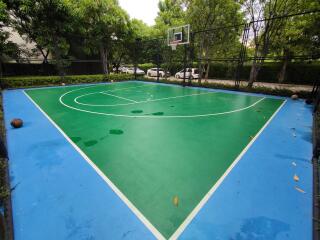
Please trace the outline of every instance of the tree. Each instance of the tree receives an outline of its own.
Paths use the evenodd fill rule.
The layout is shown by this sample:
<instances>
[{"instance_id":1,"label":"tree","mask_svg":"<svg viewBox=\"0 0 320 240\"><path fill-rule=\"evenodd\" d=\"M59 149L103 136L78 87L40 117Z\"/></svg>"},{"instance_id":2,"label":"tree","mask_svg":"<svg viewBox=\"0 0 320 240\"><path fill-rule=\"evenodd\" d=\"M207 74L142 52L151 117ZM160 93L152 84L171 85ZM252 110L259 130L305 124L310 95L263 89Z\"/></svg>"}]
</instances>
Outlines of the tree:
<instances>
[{"instance_id":1,"label":"tree","mask_svg":"<svg viewBox=\"0 0 320 240\"><path fill-rule=\"evenodd\" d=\"M287 18L281 18L280 16L286 15L295 12L299 8L297 3L293 1L289 0L244 0L243 3L243 7L246 14L248 18L251 23L251 28L253 32L252 40L252 44L254 48L254 53L252 65L249 78L248 87L252 87L254 82L256 81L260 70L269 51L269 48L273 39L280 34L284 27L287 20Z\"/></svg>"},{"instance_id":2,"label":"tree","mask_svg":"<svg viewBox=\"0 0 320 240\"><path fill-rule=\"evenodd\" d=\"M137 19L133 19L128 22L127 30L126 34L123 34L122 38L117 39L113 45L111 51L110 55L110 59L117 72L122 62L126 62L127 63L137 61L136 56L136 39L140 39L141 41L155 37L154 36L154 31L152 27L150 27L142 21ZM148 55L148 49L144 48L138 52L144 54L139 54L139 59L147 60L143 57Z\"/></svg>"},{"instance_id":3,"label":"tree","mask_svg":"<svg viewBox=\"0 0 320 240\"><path fill-rule=\"evenodd\" d=\"M185 9L185 1L181 0L160 0L158 4L159 10L158 15L155 20L155 24L156 23L154 27L156 35L161 36L165 36L169 27L180 26L185 24L186 23L185 18L186 14Z\"/></svg>"},{"instance_id":4,"label":"tree","mask_svg":"<svg viewBox=\"0 0 320 240\"><path fill-rule=\"evenodd\" d=\"M230 28L227 26L234 25L239 25L242 21L242 15L240 11L240 4L232 0L189 0L187 3L187 12L186 17L191 25L193 32L199 32L194 38L196 47L198 52L200 76L199 81L200 83L203 69L202 62L203 58L205 61L205 77L207 80L210 69L210 57L215 56L216 57L230 55L232 48L239 45L240 29L236 27ZM210 31L202 31L207 29L217 29Z\"/></svg>"},{"instance_id":5,"label":"tree","mask_svg":"<svg viewBox=\"0 0 320 240\"><path fill-rule=\"evenodd\" d=\"M1 0L0 1L0 77L4 76L3 75L2 65L3 61L6 57L13 57L18 55L19 50L18 46L14 43L10 41L8 41L9 35L9 33L3 29L8 25L9 19L9 17L6 4Z\"/></svg>"},{"instance_id":6,"label":"tree","mask_svg":"<svg viewBox=\"0 0 320 240\"><path fill-rule=\"evenodd\" d=\"M66 0L12 0L6 0L11 14L10 24L20 33L18 34L26 36L29 40L35 42L38 50L40 51L44 58L44 63L47 63L47 59L50 52L54 58L54 62L58 69L60 75L64 76L64 67L68 64L67 57L69 48L69 44L67 40L67 35L70 33L72 24L72 19L69 2Z\"/></svg>"},{"instance_id":7,"label":"tree","mask_svg":"<svg viewBox=\"0 0 320 240\"><path fill-rule=\"evenodd\" d=\"M73 2L74 14L79 16L79 25L81 29L80 31L84 39L85 48L89 54L99 53L101 59L103 72L108 75L109 58L113 45L125 38L128 31L128 26L129 18L126 12L120 8L116 0L98 0L94 1L88 0L73 1Z\"/></svg>"},{"instance_id":8,"label":"tree","mask_svg":"<svg viewBox=\"0 0 320 240\"><path fill-rule=\"evenodd\" d=\"M303 55L314 56L319 56L320 52L320 29L319 21L320 23L320 18L319 14L308 14L295 16L290 17L288 21L286 21L280 34L276 35L272 41L271 40L270 49L271 53L282 56L282 66L280 71L278 75L278 81L281 83L285 81L286 75L286 70L288 65L295 56ZM300 0L295 2L300 8L312 11L314 9L320 9L320 3L316 0Z\"/></svg>"}]
</instances>

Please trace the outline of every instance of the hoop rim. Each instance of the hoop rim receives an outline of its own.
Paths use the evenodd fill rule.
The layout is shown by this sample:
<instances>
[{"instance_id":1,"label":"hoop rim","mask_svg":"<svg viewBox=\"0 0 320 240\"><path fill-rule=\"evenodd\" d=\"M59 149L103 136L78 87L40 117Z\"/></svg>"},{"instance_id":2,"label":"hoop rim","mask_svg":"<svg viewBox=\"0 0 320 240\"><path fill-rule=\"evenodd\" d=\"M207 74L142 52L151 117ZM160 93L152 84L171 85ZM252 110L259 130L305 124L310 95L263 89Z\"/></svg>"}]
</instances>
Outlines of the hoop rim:
<instances>
[{"instance_id":1,"label":"hoop rim","mask_svg":"<svg viewBox=\"0 0 320 240\"><path fill-rule=\"evenodd\" d=\"M177 46L183 41L181 40L173 40L175 41L171 41L168 45L173 49L171 50L176 50Z\"/></svg>"}]
</instances>

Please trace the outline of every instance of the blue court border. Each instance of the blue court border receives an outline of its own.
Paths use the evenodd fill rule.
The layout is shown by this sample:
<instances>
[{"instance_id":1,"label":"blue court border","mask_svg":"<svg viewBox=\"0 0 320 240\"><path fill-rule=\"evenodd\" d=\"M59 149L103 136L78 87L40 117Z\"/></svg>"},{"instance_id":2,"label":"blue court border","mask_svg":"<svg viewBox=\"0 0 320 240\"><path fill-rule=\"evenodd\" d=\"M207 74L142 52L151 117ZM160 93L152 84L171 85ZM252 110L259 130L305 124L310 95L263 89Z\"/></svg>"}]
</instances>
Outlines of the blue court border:
<instances>
[{"instance_id":1,"label":"blue court border","mask_svg":"<svg viewBox=\"0 0 320 240\"><path fill-rule=\"evenodd\" d=\"M27 98L21 90L8 90L3 92L11 182L11 186L16 186L12 196L15 238L19 239L154 239L153 235L118 197L51 123ZM311 109L302 102L288 100L287 102L231 172L198 214L187 227L180 237L182 239L235 239L239 240L250 239L312 239L312 174L311 155L312 151L311 134L312 115ZM25 126L20 129L11 129L10 118L19 117L25 120ZM260 96L277 97L265 95L203 88L203 90ZM298 183L292 179L295 174L301 179ZM152 84L156 83L137 81Z\"/></svg>"}]
</instances>

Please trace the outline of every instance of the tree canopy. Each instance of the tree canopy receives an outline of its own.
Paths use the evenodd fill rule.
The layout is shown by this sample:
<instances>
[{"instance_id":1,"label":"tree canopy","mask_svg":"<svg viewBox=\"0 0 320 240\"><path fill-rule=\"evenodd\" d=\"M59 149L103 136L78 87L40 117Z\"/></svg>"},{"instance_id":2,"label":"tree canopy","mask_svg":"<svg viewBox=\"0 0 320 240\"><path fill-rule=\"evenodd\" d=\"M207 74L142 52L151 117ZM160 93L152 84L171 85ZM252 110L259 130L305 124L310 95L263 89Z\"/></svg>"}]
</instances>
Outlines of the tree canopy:
<instances>
[{"instance_id":1,"label":"tree canopy","mask_svg":"<svg viewBox=\"0 0 320 240\"><path fill-rule=\"evenodd\" d=\"M121 63L132 63L137 60L136 51L136 43L140 44L140 52L139 61L146 62L155 60L176 61L184 56L181 48L177 50L173 56L171 51L166 46L166 34L169 27L191 24L191 47L196 54L191 58L199 63L200 71L204 70L208 78L211 59L224 58L237 58L239 54L244 23L252 22L250 28L248 51L254 60L249 82L253 83L256 79L265 57L270 56L280 56L288 62L296 55L319 56L319 13L283 18L278 16L310 10L320 10L319 0L241 0L237 1L229 0L159 0L159 10L154 26L149 26L140 20L130 18L128 14L120 7L117 0L0 0L0 22L1 26L0 37L2 54L9 49L13 49L13 45L7 41L8 33L3 30L3 26L13 27L22 36L35 43L37 51L42 54L45 64L48 60L49 55L53 58L56 65L63 71L63 67L73 58L94 59L99 57L102 64L101 69L107 74L111 66L119 67ZM279 81L283 81L284 75L280 74Z\"/></svg>"}]
</instances>

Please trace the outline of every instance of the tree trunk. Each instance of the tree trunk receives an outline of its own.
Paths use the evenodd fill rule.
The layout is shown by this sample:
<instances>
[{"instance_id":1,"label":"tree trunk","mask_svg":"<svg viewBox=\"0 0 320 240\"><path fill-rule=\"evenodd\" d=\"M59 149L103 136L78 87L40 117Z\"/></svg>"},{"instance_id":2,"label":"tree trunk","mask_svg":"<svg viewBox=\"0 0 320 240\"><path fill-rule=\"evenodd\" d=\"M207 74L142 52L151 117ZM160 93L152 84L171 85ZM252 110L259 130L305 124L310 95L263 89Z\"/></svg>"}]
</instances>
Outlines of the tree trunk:
<instances>
[{"instance_id":1,"label":"tree trunk","mask_svg":"<svg viewBox=\"0 0 320 240\"><path fill-rule=\"evenodd\" d=\"M254 57L250 73L248 84L248 88L252 88L253 87L253 83L257 80L258 74L261 66L259 62L261 60L257 59L258 57L258 49L257 49L258 47L257 46L254 53Z\"/></svg>"},{"instance_id":2,"label":"tree trunk","mask_svg":"<svg viewBox=\"0 0 320 240\"><path fill-rule=\"evenodd\" d=\"M43 64L44 64L48 63L48 59L49 51L48 49L46 53L43 52L45 51L41 48L43 47L37 46L37 48L40 52L43 57Z\"/></svg>"},{"instance_id":3,"label":"tree trunk","mask_svg":"<svg viewBox=\"0 0 320 240\"><path fill-rule=\"evenodd\" d=\"M290 60L290 56L289 56L290 54L289 49L284 49L284 57L282 67L278 75L278 81L279 83L283 83L285 79L287 66Z\"/></svg>"},{"instance_id":4,"label":"tree trunk","mask_svg":"<svg viewBox=\"0 0 320 240\"><path fill-rule=\"evenodd\" d=\"M4 77L3 76L3 70L2 65L2 61L0 58L0 78Z\"/></svg>"},{"instance_id":5,"label":"tree trunk","mask_svg":"<svg viewBox=\"0 0 320 240\"><path fill-rule=\"evenodd\" d=\"M205 80L206 81L207 81L209 77L210 65L210 61L207 61L206 67Z\"/></svg>"},{"instance_id":6,"label":"tree trunk","mask_svg":"<svg viewBox=\"0 0 320 240\"><path fill-rule=\"evenodd\" d=\"M54 50L55 60L56 61L55 64L58 70L59 75L61 78L61 80L63 80L66 74L65 72L64 65L64 60L62 58L61 50L59 46L58 47L58 42L56 39L56 45L54 46L55 52Z\"/></svg>"},{"instance_id":7,"label":"tree trunk","mask_svg":"<svg viewBox=\"0 0 320 240\"><path fill-rule=\"evenodd\" d=\"M108 67L107 63L108 65L107 53L106 49L102 46L100 48L100 54L102 65L103 74L108 74Z\"/></svg>"},{"instance_id":8,"label":"tree trunk","mask_svg":"<svg viewBox=\"0 0 320 240\"><path fill-rule=\"evenodd\" d=\"M198 83L201 84L202 76L203 73L202 68L202 62L200 59L198 63L199 74Z\"/></svg>"},{"instance_id":9,"label":"tree trunk","mask_svg":"<svg viewBox=\"0 0 320 240\"><path fill-rule=\"evenodd\" d=\"M205 38L203 33L202 40L200 42L199 57L198 67L199 69L199 74L198 83L201 84L201 82L203 75L202 59L202 53L204 44L204 40Z\"/></svg>"},{"instance_id":10,"label":"tree trunk","mask_svg":"<svg viewBox=\"0 0 320 240\"><path fill-rule=\"evenodd\" d=\"M251 68L249 80L248 85L249 88L252 88L254 82L256 82L258 75L258 74L260 70L260 63L259 63L255 61L254 61Z\"/></svg>"}]
</instances>

